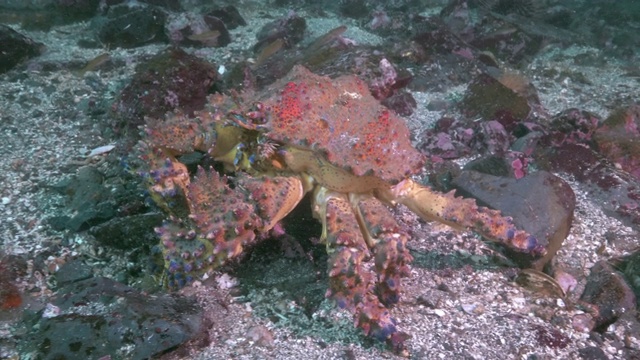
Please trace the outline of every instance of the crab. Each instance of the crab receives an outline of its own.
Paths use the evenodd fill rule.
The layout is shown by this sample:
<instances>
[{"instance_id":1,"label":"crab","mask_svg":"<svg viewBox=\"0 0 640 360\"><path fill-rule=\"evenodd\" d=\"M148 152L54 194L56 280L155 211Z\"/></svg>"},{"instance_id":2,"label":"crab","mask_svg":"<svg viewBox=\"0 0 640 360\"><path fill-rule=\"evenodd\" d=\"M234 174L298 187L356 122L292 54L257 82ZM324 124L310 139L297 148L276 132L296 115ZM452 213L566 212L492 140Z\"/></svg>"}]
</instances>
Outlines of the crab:
<instances>
[{"instance_id":1,"label":"crab","mask_svg":"<svg viewBox=\"0 0 640 360\"><path fill-rule=\"evenodd\" d=\"M329 297L335 300L338 306L353 313L355 325L368 335L389 342L397 349L401 347L406 335L398 330L389 310L399 299L402 278L409 275L409 265L412 258L406 244L410 236L396 221L390 208L400 203L427 221L435 220L453 227L475 231L486 238L535 257L544 255L545 250L534 237L516 228L511 219L492 209L477 206L474 200L456 197L453 192L440 193L411 179L423 167L426 157L411 146L408 129L402 119L383 106L371 95L365 82L354 76L344 76L334 79L314 74L302 66L295 66L287 76L262 91L211 96L206 109L190 117L182 113L169 113L164 120L148 120L141 143L142 158L150 169L145 173L151 196L168 214L167 220L157 229L164 262L164 284L170 288L181 288L235 258L263 238L310 192L313 214L322 224L321 240L328 253ZM199 167L192 172L179 160L198 152L217 166Z\"/></svg>"}]
</instances>

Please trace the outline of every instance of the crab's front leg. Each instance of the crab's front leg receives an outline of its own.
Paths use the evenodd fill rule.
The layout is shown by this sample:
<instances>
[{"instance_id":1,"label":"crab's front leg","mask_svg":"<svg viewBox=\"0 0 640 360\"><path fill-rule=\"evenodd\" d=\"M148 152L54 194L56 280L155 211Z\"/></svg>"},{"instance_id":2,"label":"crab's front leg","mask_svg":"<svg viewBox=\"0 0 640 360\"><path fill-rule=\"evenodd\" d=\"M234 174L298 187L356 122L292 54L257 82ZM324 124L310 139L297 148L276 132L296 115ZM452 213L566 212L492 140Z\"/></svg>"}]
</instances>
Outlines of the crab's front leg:
<instances>
[{"instance_id":1,"label":"crab's front leg","mask_svg":"<svg viewBox=\"0 0 640 360\"><path fill-rule=\"evenodd\" d=\"M323 188L318 188L314 195L314 215L322 220L323 228L322 239L325 241L329 255L329 265L330 288L326 295L335 300L339 307L347 309L354 314L356 326L362 328L367 335L381 340L386 340L392 344L396 350L401 351L405 334L397 331L395 323L383 301L376 293L381 292L384 298L397 301L397 287L399 283L395 277L405 270L397 271L395 265L390 265L388 261L395 262L398 258L397 243L389 242L390 248L382 242L373 245L382 255L379 260L376 255L376 268L387 268L390 272L385 275L384 269L379 282L366 268L364 263L371 256L358 219L347 196L339 193L333 193ZM407 255L406 260L410 260L409 254L400 250L401 256Z\"/></svg>"},{"instance_id":2,"label":"crab's front leg","mask_svg":"<svg viewBox=\"0 0 640 360\"><path fill-rule=\"evenodd\" d=\"M435 220L455 228L460 228L474 231L492 241L500 243L514 250L530 254L534 256L544 256L546 252L545 248L538 241L535 237L522 230L518 230L512 222L511 218L503 216L499 211L483 207L479 207L474 200L455 196L453 191L445 194L434 191L428 187L420 185L409 179L406 179L389 189L388 193L380 193L381 197L386 199L393 203L402 203L425 220Z\"/></svg>"},{"instance_id":3,"label":"crab's front leg","mask_svg":"<svg viewBox=\"0 0 640 360\"><path fill-rule=\"evenodd\" d=\"M222 176L212 169L199 168L196 175L186 189L189 214L183 221L173 216L156 230L160 237L165 266L165 284L171 288L180 288L242 253L246 247L265 237L260 235L265 234L292 210L304 195L304 188L300 179L296 177L252 177L245 173L238 173L230 187L228 177Z\"/></svg>"}]
</instances>

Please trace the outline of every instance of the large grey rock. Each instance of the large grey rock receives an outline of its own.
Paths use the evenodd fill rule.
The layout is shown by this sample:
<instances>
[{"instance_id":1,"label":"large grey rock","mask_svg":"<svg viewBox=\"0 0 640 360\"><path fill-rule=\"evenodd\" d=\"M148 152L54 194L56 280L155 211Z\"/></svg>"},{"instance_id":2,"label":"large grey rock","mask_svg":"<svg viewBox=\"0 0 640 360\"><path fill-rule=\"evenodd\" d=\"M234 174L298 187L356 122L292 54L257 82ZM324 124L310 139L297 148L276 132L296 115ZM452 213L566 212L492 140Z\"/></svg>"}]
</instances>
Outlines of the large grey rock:
<instances>
[{"instance_id":1,"label":"large grey rock","mask_svg":"<svg viewBox=\"0 0 640 360\"><path fill-rule=\"evenodd\" d=\"M536 237L547 248L547 256L536 260L521 254L512 254L520 266L532 267L540 271L549 262L560 248L571 227L575 205L575 195L569 185L557 176L545 171L540 171L517 180L513 178L501 177L485 174L475 171L465 170L452 180L452 184L460 195L476 198L479 205L501 210L504 214L512 217L515 224Z\"/></svg>"}]
</instances>

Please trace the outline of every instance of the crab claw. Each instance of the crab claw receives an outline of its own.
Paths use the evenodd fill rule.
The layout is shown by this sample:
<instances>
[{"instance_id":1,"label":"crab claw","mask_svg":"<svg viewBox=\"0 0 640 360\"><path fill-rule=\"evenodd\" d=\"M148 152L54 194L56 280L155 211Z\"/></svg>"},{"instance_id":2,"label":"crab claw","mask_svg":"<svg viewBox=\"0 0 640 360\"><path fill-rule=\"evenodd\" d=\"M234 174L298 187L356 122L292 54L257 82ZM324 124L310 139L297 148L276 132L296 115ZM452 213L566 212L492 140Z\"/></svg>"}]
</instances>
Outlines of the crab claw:
<instances>
[{"instance_id":1,"label":"crab claw","mask_svg":"<svg viewBox=\"0 0 640 360\"><path fill-rule=\"evenodd\" d=\"M243 176L238 179L238 183L249 192L249 200L255 203L259 214L263 221L263 226L259 230L264 233L272 229L277 223L288 215L297 205L303 197L306 192L305 187L300 179L296 177L257 177Z\"/></svg>"},{"instance_id":2,"label":"crab claw","mask_svg":"<svg viewBox=\"0 0 640 360\"><path fill-rule=\"evenodd\" d=\"M519 252L531 254L536 257L543 257L546 253L546 248L533 236L522 230L517 230L511 218L503 216L499 211L483 207L479 207L474 200L455 196L453 191L445 194L436 192L429 188L418 184L409 179L405 179L391 188L390 193L383 196L394 202L404 204L425 220L435 220L448 225L454 228L472 230L492 241L499 243Z\"/></svg>"},{"instance_id":3,"label":"crab claw","mask_svg":"<svg viewBox=\"0 0 640 360\"><path fill-rule=\"evenodd\" d=\"M161 238L161 246L165 264L165 284L171 288L180 288L201 277L207 272L221 265L242 253L245 248L263 239L256 235L269 230L293 209L304 195L304 190L301 182L298 178L280 177L265 177L255 178L245 174L235 178L232 184L227 177L218 175L216 171L199 167L196 175L186 189L189 211L188 220L183 221L174 218L156 230Z\"/></svg>"}]
</instances>

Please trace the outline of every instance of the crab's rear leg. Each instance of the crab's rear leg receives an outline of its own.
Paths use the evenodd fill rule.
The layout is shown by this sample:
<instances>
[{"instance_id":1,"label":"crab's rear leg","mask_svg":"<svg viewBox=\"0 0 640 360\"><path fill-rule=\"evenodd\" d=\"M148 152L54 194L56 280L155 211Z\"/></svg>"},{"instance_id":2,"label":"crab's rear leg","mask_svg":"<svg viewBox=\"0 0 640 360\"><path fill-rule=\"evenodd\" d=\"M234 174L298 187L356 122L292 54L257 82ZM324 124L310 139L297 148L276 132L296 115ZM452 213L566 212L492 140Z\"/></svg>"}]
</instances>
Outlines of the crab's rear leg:
<instances>
[{"instance_id":1,"label":"crab's rear leg","mask_svg":"<svg viewBox=\"0 0 640 360\"><path fill-rule=\"evenodd\" d=\"M398 331L388 309L376 295L375 280L372 275L365 267L364 263L371 255L361 231L359 223L347 197L341 194L329 192L325 189L319 189L315 193L314 215L320 218L323 224L323 231L322 238L326 243L329 256L328 264L329 268L330 288L326 295L335 300L340 308L344 308L354 313L355 325L363 329L365 334L379 339L393 342L402 335ZM397 349L402 346L401 341L397 341Z\"/></svg>"},{"instance_id":2,"label":"crab's rear leg","mask_svg":"<svg viewBox=\"0 0 640 360\"><path fill-rule=\"evenodd\" d=\"M543 256L546 252L545 248L538 242L536 238L524 231L516 229L511 218L503 216L499 211L483 207L479 207L474 200L455 196L453 191L443 194L416 183L409 179L406 179L391 188L388 194L381 194L382 198L386 198L393 203L400 203L405 205L425 220L435 220L455 228L460 228L474 231L490 240L503 244L514 250L531 254L535 256Z\"/></svg>"}]
</instances>

